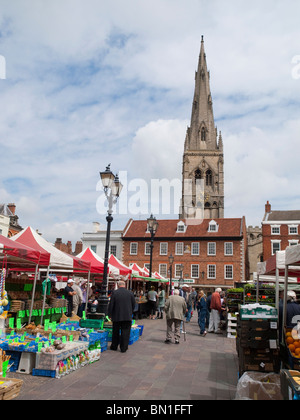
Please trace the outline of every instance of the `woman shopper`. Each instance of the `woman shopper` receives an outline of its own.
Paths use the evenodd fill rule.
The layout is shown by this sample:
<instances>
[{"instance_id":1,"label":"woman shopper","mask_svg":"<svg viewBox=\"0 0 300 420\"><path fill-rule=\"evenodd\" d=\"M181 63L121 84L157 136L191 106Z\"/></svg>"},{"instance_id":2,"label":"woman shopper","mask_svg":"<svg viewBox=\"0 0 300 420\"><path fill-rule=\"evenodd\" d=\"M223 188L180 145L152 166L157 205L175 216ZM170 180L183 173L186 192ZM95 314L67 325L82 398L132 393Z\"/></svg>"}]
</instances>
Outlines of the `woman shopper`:
<instances>
[{"instance_id":1,"label":"woman shopper","mask_svg":"<svg viewBox=\"0 0 300 420\"><path fill-rule=\"evenodd\" d=\"M158 298L158 311L156 319L163 319L163 315L165 303L165 291L163 287L159 287Z\"/></svg>"},{"instance_id":2,"label":"woman shopper","mask_svg":"<svg viewBox=\"0 0 300 420\"><path fill-rule=\"evenodd\" d=\"M154 286L151 286L151 290L148 292L147 299L148 297L149 310L150 314L149 319L155 319L156 307L157 303L157 293Z\"/></svg>"},{"instance_id":3,"label":"woman shopper","mask_svg":"<svg viewBox=\"0 0 300 420\"><path fill-rule=\"evenodd\" d=\"M197 303L198 319L198 323L200 328L200 335L204 337L205 337L207 333L205 329L207 315L207 311L206 296L203 291L202 289L199 293L199 295Z\"/></svg>"}]
</instances>

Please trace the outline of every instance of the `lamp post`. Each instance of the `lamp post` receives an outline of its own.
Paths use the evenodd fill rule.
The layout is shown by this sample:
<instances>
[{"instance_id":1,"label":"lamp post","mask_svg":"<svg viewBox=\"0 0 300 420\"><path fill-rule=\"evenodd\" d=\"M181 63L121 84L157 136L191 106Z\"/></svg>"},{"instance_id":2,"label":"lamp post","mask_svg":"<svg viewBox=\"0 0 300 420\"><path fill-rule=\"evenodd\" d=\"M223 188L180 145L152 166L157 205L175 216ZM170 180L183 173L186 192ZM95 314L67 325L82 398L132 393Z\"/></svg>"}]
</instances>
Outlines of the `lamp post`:
<instances>
[{"instance_id":1,"label":"lamp post","mask_svg":"<svg viewBox=\"0 0 300 420\"><path fill-rule=\"evenodd\" d=\"M180 271L179 285L179 289L181 286L181 282L183 282L183 273L184 265L182 264L181 263L179 267Z\"/></svg>"},{"instance_id":2,"label":"lamp post","mask_svg":"<svg viewBox=\"0 0 300 420\"><path fill-rule=\"evenodd\" d=\"M169 295L173 294L172 293L172 267L174 260L174 258L172 254L170 254L169 258L168 256L170 267L169 269L170 273L170 277L169 290Z\"/></svg>"},{"instance_id":3,"label":"lamp post","mask_svg":"<svg viewBox=\"0 0 300 420\"><path fill-rule=\"evenodd\" d=\"M150 218L147 219L147 228L150 233L151 237L150 250L150 261L149 274L149 278L151 278L152 274L152 265L154 241L154 237L156 233L158 227L158 223L155 217L151 214ZM148 291L150 288L150 283L152 282L149 282L148 285Z\"/></svg>"},{"instance_id":4,"label":"lamp post","mask_svg":"<svg viewBox=\"0 0 300 420\"><path fill-rule=\"evenodd\" d=\"M106 240L105 251L104 266L103 279L97 311L99 313L103 313L106 317L108 310L108 268L109 248L110 238L111 224L113 220L112 214L113 212L113 205L117 203L117 200L120 194L123 187L119 179L118 175L115 176L110 169L110 164L106 167L106 171L100 172L100 175L105 195L108 201L108 214L106 218L107 222L107 227Z\"/></svg>"}]
</instances>

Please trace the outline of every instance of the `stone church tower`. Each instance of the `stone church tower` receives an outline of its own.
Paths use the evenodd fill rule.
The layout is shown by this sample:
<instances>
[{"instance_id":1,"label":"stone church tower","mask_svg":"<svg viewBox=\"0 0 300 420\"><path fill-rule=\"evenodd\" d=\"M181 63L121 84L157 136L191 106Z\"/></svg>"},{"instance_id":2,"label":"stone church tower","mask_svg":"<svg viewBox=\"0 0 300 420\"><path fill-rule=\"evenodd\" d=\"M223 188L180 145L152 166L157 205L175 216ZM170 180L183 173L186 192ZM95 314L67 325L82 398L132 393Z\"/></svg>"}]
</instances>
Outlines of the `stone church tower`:
<instances>
[{"instance_id":1,"label":"stone church tower","mask_svg":"<svg viewBox=\"0 0 300 420\"><path fill-rule=\"evenodd\" d=\"M207 69L206 56L204 48L204 41L202 36L200 53L197 71L195 75L195 88L192 108L191 123L187 130L184 148L182 174L182 198L179 218L213 219L218 218L224 218L224 164L223 145L221 131L218 136L214 121L212 97L210 90L210 75Z\"/></svg>"}]
</instances>

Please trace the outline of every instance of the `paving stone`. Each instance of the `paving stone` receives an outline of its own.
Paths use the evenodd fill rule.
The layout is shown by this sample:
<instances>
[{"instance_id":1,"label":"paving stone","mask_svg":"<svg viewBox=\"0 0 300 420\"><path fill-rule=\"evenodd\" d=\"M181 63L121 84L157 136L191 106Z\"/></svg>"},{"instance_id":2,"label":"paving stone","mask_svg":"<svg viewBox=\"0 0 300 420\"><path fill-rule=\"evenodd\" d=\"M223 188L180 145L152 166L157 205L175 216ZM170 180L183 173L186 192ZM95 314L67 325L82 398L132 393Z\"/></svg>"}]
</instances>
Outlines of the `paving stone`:
<instances>
[{"instance_id":1,"label":"paving stone","mask_svg":"<svg viewBox=\"0 0 300 420\"><path fill-rule=\"evenodd\" d=\"M54 400L120 400L213 400L221 399L226 400L234 399L238 377L238 360L235 345L235 340L222 335L208 334L205 338L200 337L197 316L193 316L192 321L186 325L186 342L182 337L179 346L173 343L165 344L166 320L141 320L136 323L144 326L143 336L131 346L125 354L108 350L102 353L100 361L84 367L60 379L27 376L18 399L23 400L39 400L43 399ZM24 379L24 375L14 373L9 376Z\"/></svg>"}]
</instances>

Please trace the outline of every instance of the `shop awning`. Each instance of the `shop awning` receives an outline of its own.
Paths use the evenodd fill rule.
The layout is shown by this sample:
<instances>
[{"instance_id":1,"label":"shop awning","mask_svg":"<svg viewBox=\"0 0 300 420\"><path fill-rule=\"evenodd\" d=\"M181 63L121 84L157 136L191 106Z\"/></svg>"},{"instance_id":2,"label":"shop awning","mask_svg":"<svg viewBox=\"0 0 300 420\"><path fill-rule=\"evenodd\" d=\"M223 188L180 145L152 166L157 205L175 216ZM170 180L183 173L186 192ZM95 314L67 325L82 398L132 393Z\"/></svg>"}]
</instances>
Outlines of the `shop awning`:
<instances>
[{"instance_id":1,"label":"shop awning","mask_svg":"<svg viewBox=\"0 0 300 420\"><path fill-rule=\"evenodd\" d=\"M135 274L142 276L146 276L150 273L149 272L148 270L144 268L144 269L139 266L139 265L135 263L130 265L130 268L132 271L133 276Z\"/></svg>"},{"instance_id":2,"label":"shop awning","mask_svg":"<svg viewBox=\"0 0 300 420\"><path fill-rule=\"evenodd\" d=\"M167 279L161 278L161 279L154 277L141 276L136 274L132 274L132 279L139 279L143 281L158 282L165 283L169 283L169 280Z\"/></svg>"},{"instance_id":3,"label":"shop awning","mask_svg":"<svg viewBox=\"0 0 300 420\"><path fill-rule=\"evenodd\" d=\"M15 242L28 246L38 251L42 252L46 252L50 254L50 263L49 265L51 270L68 269L73 272L89 272L91 264L89 262L65 253L56 248L56 247L46 240L33 229L30 227L28 227L19 233L11 238Z\"/></svg>"},{"instance_id":4,"label":"shop awning","mask_svg":"<svg viewBox=\"0 0 300 420\"><path fill-rule=\"evenodd\" d=\"M296 245L292 246L289 246L286 250L286 255L285 264L289 266L289 271L291 268L291 266L295 266L293 267L298 268L298 272L299 274L300 266L300 245Z\"/></svg>"},{"instance_id":5,"label":"shop awning","mask_svg":"<svg viewBox=\"0 0 300 420\"><path fill-rule=\"evenodd\" d=\"M263 262L257 263L257 274L262 275L276 275L276 270L278 270L278 276L285 276L285 267L287 263L287 259L290 259L290 261L297 260L297 253L299 252L298 246L292 246L283 251L277 251L276 254L271 257L267 260ZM288 272L288 277L299 277L299 268L296 263L292 263L289 267Z\"/></svg>"},{"instance_id":6,"label":"shop awning","mask_svg":"<svg viewBox=\"0 0 300 420\"><path fill-rule=\"evenodd\" d=\"M48 266L50 259L50 254L43 250L40 251L14 241L1 235L0 236L0 259L6 258L6 260L12 264L18 265L27 264L44 266Z\"/></svg>"},{"instance_id":7,"label":"shop awning","mask_svg":"<svg viewBox=\"0 0 300 420\"><path fill-rule=\"evenodd\" d=\"M108 262L111 265L119 270L119 275L122 276L127 276L131 275L132 272L131 268L128 267L120 261L113 255L110 255Z\"/></svg>"},{"instance_id":8,"label":"shop awning","mask_svg":"<svg viewBox=\"0 0 300 420\"><path fill-rule=\"evenodd\" d=\"M77 258L83 259L90 262L91 264L91 273L96 274L103 274L104 272L104 260L97 254L92 250L89 248L84 249L81 253L77 255ZM108 267L109 271L109 275L113 276L117 276L120 274L119 269L109 264Z\"/></svg>"}]
</instances>

